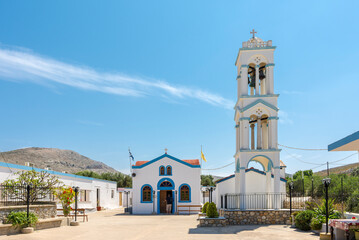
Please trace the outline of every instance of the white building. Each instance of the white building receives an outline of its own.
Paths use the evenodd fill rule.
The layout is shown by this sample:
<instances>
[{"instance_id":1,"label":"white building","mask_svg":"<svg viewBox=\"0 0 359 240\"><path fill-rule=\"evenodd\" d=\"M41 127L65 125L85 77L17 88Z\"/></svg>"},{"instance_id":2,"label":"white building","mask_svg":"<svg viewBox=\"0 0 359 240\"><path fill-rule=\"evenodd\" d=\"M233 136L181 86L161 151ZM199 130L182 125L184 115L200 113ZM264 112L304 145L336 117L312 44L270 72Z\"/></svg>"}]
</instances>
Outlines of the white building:
<instances>
[{"instance_id":1,"label":"white building","mask_svg":"<svg viewBox=\"0 0 359 240\"><path fill-rule=\"evenodd\" d=\"M235 64L237 67L237 81L238 97L235 106L236 149L235 156L235 174L217 182L217 203L219 203L221 195L226 194L239 194L243 196L254 193L278 194L279 195L286 192L285 183L285 166L280 160L280 149L278 149L277 136L278 109L277 104L277 100L279 95L274 93L274 79L273 75L274 61L274 51L276 47L272 46L272 41L264 41L256 36L253 29L253 37L249 40L243 43L239 51ZM253 169L249 169L248 165L252 161L258 162L262 167L264 171L260 171ZM246 203L245 197L241 199L238 207L242 209L250 208ZM274 208L280 208L279 201L276 200Z\"/></svg>"},{"instance_id":2,"label":"white building","mask_svg":"<svg viewBox=\"0 0 359 240\"><path fill-rule=\"evenodd\" d=\"M133 214L155 214L166 213L166 199L169 195L173 200L172 213L176 213L178 206L191 205L200 205L200 200L201 188L200 181L201 167L198 159L190 160L181 160L165 153L165 154L150 161L137 161L133 167L132 165L133 177Z\"/></svg>"},{"instance_id":3,"label":"white building","mask_svg":"<svg viewBox=\"0 0 359 240\"><path fill-rule=\"evenodd\" d=\"M8 179L15 179L18 177L15 173L23 171L27 171L34 170L38 172L44 171L56 176L67 186L74 186L79 187L80 191L78 197L78 208L84 208L88 210L95 210L98 208L111 209L119 207L119 195L117 192L117 182L109 181L87 177L71 174L42 169L26 166L1 162L0 163L0 183L1 183ZM57 206L61 209L61 203Z\"/></svg>"}]
</instances>

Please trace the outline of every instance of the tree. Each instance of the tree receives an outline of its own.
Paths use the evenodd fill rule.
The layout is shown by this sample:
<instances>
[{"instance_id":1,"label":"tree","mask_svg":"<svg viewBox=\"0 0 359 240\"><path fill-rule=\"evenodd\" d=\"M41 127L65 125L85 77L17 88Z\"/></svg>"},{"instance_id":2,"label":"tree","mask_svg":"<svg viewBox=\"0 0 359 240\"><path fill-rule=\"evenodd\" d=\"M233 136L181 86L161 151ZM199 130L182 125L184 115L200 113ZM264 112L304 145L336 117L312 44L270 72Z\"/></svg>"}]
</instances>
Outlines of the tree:
<instances>
[{"instance_id":1,"label":"tree","mask_svg":"<svg viewBox=\"0 0 359 240\"><path fill-rule=\"evenodd\" d=\"M201 185L204 186L213 186L215 185L213 181L213 176L211 175L201 175Z\"/></svg>"},{"instance_id":2,"label":"tree","mask_svg":"<svg viewBox=\"0 0 359 240\"><path fill-rule=\"evenodd\" d=\"M84 171L82 171L75 174L78 175L95 178L100 179L117 182L117 187L122 187L131 188L132 186L132 180L131 176L124 174L119 172L115 173L108 172L99 174L95 172L87 170Z\"/></svg>"},{"instance_id":3,"label":"tree","mask_svg":"<svg viewBox=\"0 0 359 240\"><path fill-rule=\"evenodd\" d=\"M351 176L359 176L359 167L358 167L356 168L355 168L351 174L353 175Z\"/></svg>"},{"instance_id":4,"label":"tree","mask_svg":"<svg viewBox=\"0 0 359 240\"><path fill-rule=\"evenodd\" d=\"M30 186L30 204L35 202L41 199L44 199L55 193L55 190L64 184L55 176L49 173L44 171L38 172L34 170L29 171L23 171L14 173L19 176L15 179L10 179L3 182L2 184L4 187L2 194L6 196L10 199L15 199L25 201L27 200L27 193L26 189L29 184Z\"/></svg>"}]
</instances>

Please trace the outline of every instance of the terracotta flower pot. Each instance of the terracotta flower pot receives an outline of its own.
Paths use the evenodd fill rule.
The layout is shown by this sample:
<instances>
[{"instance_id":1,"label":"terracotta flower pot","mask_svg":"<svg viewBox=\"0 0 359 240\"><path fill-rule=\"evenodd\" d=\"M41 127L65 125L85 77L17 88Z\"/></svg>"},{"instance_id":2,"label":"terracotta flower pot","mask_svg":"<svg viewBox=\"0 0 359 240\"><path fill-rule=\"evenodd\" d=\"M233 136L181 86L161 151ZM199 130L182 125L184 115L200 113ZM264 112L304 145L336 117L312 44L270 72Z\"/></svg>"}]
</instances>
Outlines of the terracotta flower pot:
<instances>
[{"instance_id":1,"label":"terracotta flower pot","mask_svg":"<svg viewBox=\"0 0 359 240\"><path fill-rule=\"evenodd\" d=\"M359 240L359 231L355 231L354 234L355 232L355 239L358 240Z\"/></svg>"},{"instance_id":2,"label":"terracotta flower pot","mask_svg":"<svg viewBox=\"0 0 359 240\"><path fill-rule=\"evenodd\" d=\"M32 227L25 227L27 228L22 228L21 231L21 233L26 234L33 233L34 232L34 228Z\"/></svg>"}]
</instances>

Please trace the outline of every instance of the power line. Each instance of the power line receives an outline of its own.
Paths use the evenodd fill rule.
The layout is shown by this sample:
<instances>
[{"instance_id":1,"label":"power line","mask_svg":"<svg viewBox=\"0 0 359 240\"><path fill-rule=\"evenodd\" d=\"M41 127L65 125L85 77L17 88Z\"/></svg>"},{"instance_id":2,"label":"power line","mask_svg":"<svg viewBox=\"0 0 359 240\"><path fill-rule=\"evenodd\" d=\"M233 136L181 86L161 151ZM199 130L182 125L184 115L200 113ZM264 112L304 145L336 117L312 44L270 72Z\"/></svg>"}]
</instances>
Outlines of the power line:
<instances>
[{"instance_id":1,"label":"power line","mask_svg":"<svg viewBox=\"0 0 359 240\"><path fill-rule=\"evenodd\" d=\"M287 154L301 162L308 164L317 165L323 165L323 164L313 163L304 161L291 154L285 149L283 149ZM325 164L327 163L323 163Z\"/></svg>"},{"instance_id":2,"label":"power line","mask_svg":"<svg viewBox=\"0 0 359 240\"><path fill-rule=\"evenodd\" d=\"M278 144L278 145L286 148L298 150L313 151L328 151L328 149L310 149L302 148L292 147L284 145Z\"/></svg>"},{"instance_id":3,"label":"power line","mask_svg":"<svg viewBox=\"0 0 359 240\"><path fill-rule=\"evenodd\" d=\"M235 163L233 161L232 163L225 165L221 167L210 169L201 169L204 170L218 170L229 166Z\"/></svg>"}]
</instances>

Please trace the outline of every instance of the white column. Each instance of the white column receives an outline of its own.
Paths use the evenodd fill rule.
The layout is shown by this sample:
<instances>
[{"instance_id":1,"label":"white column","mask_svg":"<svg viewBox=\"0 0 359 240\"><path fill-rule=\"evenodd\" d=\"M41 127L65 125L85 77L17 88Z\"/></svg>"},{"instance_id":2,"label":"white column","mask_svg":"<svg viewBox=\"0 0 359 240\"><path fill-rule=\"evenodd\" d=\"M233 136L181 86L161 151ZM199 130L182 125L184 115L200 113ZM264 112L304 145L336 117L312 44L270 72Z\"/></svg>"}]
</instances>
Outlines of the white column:
<instances>
[{"instance_id":1,"label":"white column","mask_svg":"<svg viewBox=\"0 0 359 240\"><path fill-rule=\"evenodd\" d=\"M267 124L268 139L268 149L272 149L272 135L271 128L272 130L271 124L271 120L267 119L268 125Z\"/></svg>"},{"instance_id":2,"label":"white column","mask_svg":"<svg viewBox=\"0 0 359 240\"><path fill-rule=\"evenodd\" d=\"M263 144L262 148L264 149L268 149L268 123L269 122L265 121L263 122L262 123L262 137L263 141L262 139Z\"/></svg>"},{"instance_id":3,"label":"white column","mask_svg":"<svg viewBox=\"0 0 359 240\"><path fill-rule=\"evenodd\" d=\"M268 170L266 172L266 193L270 193L272 192L271 187L271 183L272 179L271 176L271 172L272 171Z\"/></svg>"},{"instance_id":4,"label":"white column","mask_svg":"<svg viewBox=\"0 0 359 240\"><path fill-rule=\"evenodd\" d=\"M270 81L271 81L270 78L269 70L269 66L266 66L266 74L265 79L266 85L265 83L266 88L265 90L266 94L270 94L270 84L271 86Z\"/></svg>"},{"instance_id":5,"label":"white column","mask_svg":"<svg viewBox=\"0 0 359 240\"><path fill-rule=\"evenodd\" d=\"M269 84L268 88L268 92L269 90L268 94L274 94L274 84L273 69L273 65L269 65L271 66L268 66L268 74L267 74L269 77L268 86Z\"/></svg>"},{"instance_id":6,"label":"white column","mask_svg":"<svg viewBox=\"0 0 359 240\"><path fill-rule=\"evenodd\" d=\"M280 191L280 168L279 166L275 166L274 169L274 186L275 200L274 205L275 203L275 209L279 209L281 204L280 199L280 195L279 197Z\"/></svg>"},{"instance_id":7,"label":"white column","mask_svg":"<svg viewBox=\"0 0 359 240\"><path fill-rule=\"evenodd\" d=\"M245 195L246 191L246 184L245 169L246 168L242 167L240 169L240 195L241 193L240 200L240 208L242 209L246 209L246 199Z\"/></svg>"},{"instance_id":8,"label":"white column","mask_svg":"<svg viewBox=\"0 0 359 240\"><path fill-rule=\"evenodd\" d=\"M251 141L251 149L254 150L255 148L255 142L254 133L255 133L254 129L255 125L252 123L251 125L250 123L251 133L251 137L250 135Z\"/></svg>"},{"instance_id":9,"label":"white column","mask_svg":"<svg viewBox=\"0 0 359 240\"><path fill-rule=\"evenodd\" d=\"M240 123L238 122L236 126L236 152L238 152L240 148Z\"/></svg>"},{"instance_id":10,"label":"white column","mask_svg":"<svg viewBox=\"0 0 359 240\"><path fill-rule=\"evenodd\" d=\"M255 68L255 93L256 95L260 95L259 86L259 80L260 82L259 77L259 65L256 65Z\"/></svg>"},{"instance_id":11,"label":"white column","mask_svg":"<svg viewBox=\"0 0 359 240\"><path fill-rule=\"evenodd\" d=\"M261 117L259 116L258 115L257 124L257 149L262 149L262 139L261 135L262 131Z\"/></svg>"},{"instance_id":12,"label":"white column","mask_svg":"<svg viewBox=\"0 0 359 240\"><path fill-rule=\"evenodd\" d=\"M242 136L241 143L241 148L244 149L249 149L249 120L242 120L240 125L241 127L240 135Z\"/></svg>"},{"instance_id":13,"label":"white column","mask_svg":"<svg viewBox=\"0 0 359 240\"><path fill-rule=\"evenodd\" d=\"M245 95L248 95L248 66L243 66L241 67L241 71L240 88L240 94L241 96Z\"/></svg>"},{"instance_id":14,"label":"white column","mask_svg":"<svg viewBox=\"0 0 359 240\"><path fill-rule=\"evenodd\" d=\"M277 119L271 119L271 127L272 131L271 129L272 137L271 135L272 141L272 147L273 149L277 149L278 148L277 143L278 145L277 140L277 121L278 123Z\"/></svg>"},{"instance_id":15,"label":"white column","mask_svg":"<svg viewBox=\"0 0 359 240\"><path fill-rule=\"evenodd\" d=\"M264 79L260 81L260 89L261 95L266 95L266 79Z\"/></svg>"}]
</instances>

